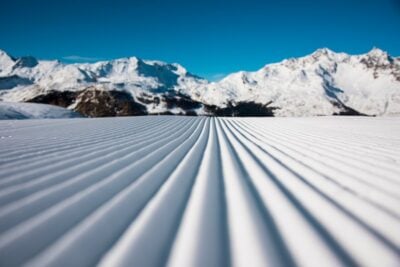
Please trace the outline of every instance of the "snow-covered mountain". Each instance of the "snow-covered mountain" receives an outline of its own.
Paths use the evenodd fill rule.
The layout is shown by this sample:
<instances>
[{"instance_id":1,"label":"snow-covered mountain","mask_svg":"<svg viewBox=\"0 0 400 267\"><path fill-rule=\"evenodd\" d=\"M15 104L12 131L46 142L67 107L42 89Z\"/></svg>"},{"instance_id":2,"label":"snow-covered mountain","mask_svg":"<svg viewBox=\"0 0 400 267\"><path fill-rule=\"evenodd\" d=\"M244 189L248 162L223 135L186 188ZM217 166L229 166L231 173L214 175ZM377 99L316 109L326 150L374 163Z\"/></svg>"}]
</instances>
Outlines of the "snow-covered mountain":
<instances>
[{"instance_id":1,"label":"snow-covered mountain","mask_svg":"<svg viewBox=\"0 0 400 267\"><path fill-rule=\"evenodd\" d=\"M64 108L51 105L32 103L24 103L4 102L0 102L0 120L21 119L49 119L72 118L76 118L81 117L78 113Z\"/></svg>"},{"instance_id":2,"label":"snow-covered mountain","mask_svg":"<svg viewBox=\"0 0 400 267\"><path fill-rule=\"evenodd\" d=\"M289 59L275 64L270 64L255 72L246 72L242 71L228 76L220 82L208 84L206 88L200 87L196 88L196 93L200 95L200 101L216 105L224 105L230 102L254 101L260 103L271 103L270 107L277 107L273 114L280 116L327 115L353 109L361 113L372 115L395 114L400 114L400 62L399 58L393 58L381 50L375 48L365 55L352 56L344 53L336 53L326 48L320 49L306 57Z\"/></svg>"},{"instance_id":3,"label":"snow-covered mountain","mask_svg":"<svg viewBox=\"0 0 400 267\"><path fill-rule=\"evenodd\" d=\"M65 64L58 61L44 61L29 57L15 58L0 50L0 98L4 101L47 103L70 108L90 116L140 115L145 114L190 114L304 116L342 114L391 115L400 113L400 59L392 57L382 50L375 48L366 54L353 56L343 53L336 53L324 47L305 57L288 59L278 63L270 64L255 72L240 72L229 75L219 82L209 82L190 73L179 64L170 64L158 61L143 60L135 57L81 64Z\"/></svg>"},{"instance_id":4,"label":"snow-covered mountain","mask_svg":"<svg viewBox=\"0 0 400 267\"><path fill-rule=\"evenodd\" d=\"M99 99L90 99L92 94L97 97L104 95L111 97L110 95L118 95L122 97L123 101L127 100L142 105L141 110L153 113L165 112L169 110L165 101L153 100L156 95L176 95L185 89L207 83L207 81L191 74L178 64L169 64L158 61L146 61L135 57L99 62L92 64L65 64L58 61L39 61L31 57L14 58L1 50L0 55L0 96L3 100L19 102L36 102L54 104L74 109L78 104L77 99L88 102L97 102ZM103 115L112 115L110 111Z\"/></svg>"}]
</instances>

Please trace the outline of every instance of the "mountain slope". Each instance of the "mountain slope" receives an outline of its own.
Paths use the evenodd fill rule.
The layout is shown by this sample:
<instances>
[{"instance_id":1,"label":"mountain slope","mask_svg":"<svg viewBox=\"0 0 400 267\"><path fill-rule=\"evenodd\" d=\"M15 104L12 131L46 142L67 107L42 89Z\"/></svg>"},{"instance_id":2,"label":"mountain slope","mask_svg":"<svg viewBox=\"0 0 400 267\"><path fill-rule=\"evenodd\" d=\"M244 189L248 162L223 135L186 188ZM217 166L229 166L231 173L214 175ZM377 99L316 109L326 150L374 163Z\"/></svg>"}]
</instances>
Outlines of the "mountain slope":
<instances>
[{"instance_id":1,"label":"mountain slope","mask_svg":"<svg viewBox=\"0 0 400 267\"><path fill-rule=\"evenodd\" d=\"M274 115L289 116L316 115L328 115L345 111L351 108L363 113L371 115L400 114L400 62L379 49L374 49L365 55L353 56L342 53L335 53L328 49L321 49L306 57L285 60L279 63L268 65L256 72L240 72L229 75L220 82L212 83L205 88L197 88L196 93L200 94L199 100L208 103L216 105L225 105L229 102L252 101L262 103L272 102L272 106L277 107Z\"/></svg>"},{"instance_id":2,"label":"mountain slope","mask_svg":"<svg viewBox=\"0 0 400 267\"><path fill-rule=\"evenodd\" d=\"M64 64L58 61L39 61L32 57L15 58L4 52L0 51L0 99L5 101L28 102L36 102L64 106L90 116L112 116L154 114L182 114L193 115L200 114L221 115L304 116L327 115L387 115L400 114L400 59L392 57L382 50L375 48L366 54L353 56L343 53L336 53L324 47L305 57L288 59L278 63L270 64L255 72L240 72L232 74L220 81L211 83L206 80L191 74L179 64L170 64L158 61L144 60L134 57L92 63L74 64Z\"/></svg>"},{"instance_id":3,"label":"mountain slope","mask_svg":"<svg viewBox=\"0 0 400 267\"><path fill-rule=\"evenodd\" d=\"M4 102L0 102L0 120L19 119L45 119L68 118L73 118L82 117L77 113L67 109L50 105L31 103L18 103Z\"/></svg>"}]
</instances>

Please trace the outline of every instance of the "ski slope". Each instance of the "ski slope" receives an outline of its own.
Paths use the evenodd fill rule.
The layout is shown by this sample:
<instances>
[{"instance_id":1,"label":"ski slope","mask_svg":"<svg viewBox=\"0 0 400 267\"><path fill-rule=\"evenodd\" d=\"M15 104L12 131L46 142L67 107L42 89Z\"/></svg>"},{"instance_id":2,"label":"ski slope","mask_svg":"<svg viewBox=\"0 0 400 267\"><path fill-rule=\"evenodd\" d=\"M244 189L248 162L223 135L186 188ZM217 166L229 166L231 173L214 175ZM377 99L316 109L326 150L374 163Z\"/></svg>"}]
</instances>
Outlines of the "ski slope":
<instances>
[{"instance_id":1,"label":"ski slope","mask_svg":"<svg viewBox=\"0 0 400 267\"><path fill-rule=\"evenodd\" d=\"M93 119L0 121L0 266L127 266L400 266L400 118L390 117L373 118L357 117L275 118L224 118L150 116Z\"/></svg>"}]
</instances>

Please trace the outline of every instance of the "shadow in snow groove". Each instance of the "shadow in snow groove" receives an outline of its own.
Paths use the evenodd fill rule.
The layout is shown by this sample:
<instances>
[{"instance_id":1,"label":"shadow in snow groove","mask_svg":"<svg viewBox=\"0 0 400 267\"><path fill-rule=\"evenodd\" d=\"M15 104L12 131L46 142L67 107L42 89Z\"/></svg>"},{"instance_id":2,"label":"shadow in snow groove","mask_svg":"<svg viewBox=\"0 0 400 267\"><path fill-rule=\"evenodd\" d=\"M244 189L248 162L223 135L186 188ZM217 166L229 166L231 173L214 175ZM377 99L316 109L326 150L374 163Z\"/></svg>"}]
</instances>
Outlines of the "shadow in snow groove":
<instances>
[{"instance_id":1,"label":"shadow in snow groove","mask_svg":"<svg viewBox=\"0 0 400 267\"><path fill-rule=\"evenodd\" d=\"M283 266L296 266L291 255L286 246L277 228L273 218L265 205L264 206L256 188L249 178L250 174L246 170L241 160L236 153L231 140L227 136L225 131L222 125L225 122L221 119L216 119L218 126L218 131L220 135L227 143L231 156L236 164L237 164L241 173L239 174L248 188L255 203L256 207L264 222L266 230L270 239L270 244L276 245L272 248L279 262L272 263L276 266L278 265Z\"/></svg>"},{"instance_id":2,"label":"shadow in snow groove","mask_svg":"<svg viewBox=\"0 0 400 267\"><path fill-rule=\"evenodd\" d=\"M245 132L253 138L270 147L271 147L286 157L292 160L314 172L341 189L348 192L354 196L367 203L372 206L373 206L387 214L395 219L400 220L400 216L384 206L359 194L356 190L348 186L343 185L336 180L320 171L301 161L295 158L284 151L271 144L265 143L259 138L253 134L247 129L244 128L244 126L240 126L235 122L229 122L236 131L241 131ZM250 141L250 139L246 137L246 139ZM288 151L291 149L287 147ZM386 194L386 191L382 192ZM258 145L253 142L255 145Z\"/></svg>"},{"instance_id":3,"label":"shadow in snow groove","mask_svg":"<svg viewBox=\"0 0 400 267\"><path fill-rule=\"evenodd\" d=\"M334 200L312 184L308 181L301 175L292 169L280 160L278 159L263 148L256 144L252 141L248 139L248 140L260 149L267 155L276 162L282 166L300 180L311 189L345 214L370 233L384 244L397 255L400 255L400 249L394 244L384 236L371 227L359 218L346 208L341 205ZM330 234L327 230L323 228L311 214L307 212L307 211L286 188L280 182L275 175L271 172L264 166L264 170L276 181L279 186L285 193L291 199L298 209L304 211L305 216L309 217L311 223L319 229L320 228L321 233L325 233L322 235L327 237L327 241L334 247L345 260L345 264L356 264L351 259L340 246ZM248 152L258 161L261 166L263 166L262 162L256 157L254 155L241 141L237 139Z\"/></svg>"},{"instance_id":4,"label":"shadow in snow groove","mask_svg":"<svg viewBox=\"0 0 400 267\"><path fill-rule=\"evenodd\" d=\"M271 179L274 183L284 194L292 203L303 215L308 221L320 234L320 235L330 247L334 250L345 266L359 266L352 258L336 241L331 235L312 215L295 197L279 180L277 176L268 169L265 166L253 153L249 148L244 145L240 140L238 140L234 133L231 132L235 139L259 165ZM264 152L270 156L265 150Z\"/></svg>"},{"instance_id":5,"label":"shadow in snow groove","mask_svg":"<svg viewBox=\"0 0 400 267\"><path fill-rule=\"evenodd\" d=\"M35 121L0 122L0 134L13 136L0 141L0 206L0 266L26 265L31 266L92 266L98 264L105 266L125 265L156 266L254 266L271 264L275 266L319 266L321 261L327 259L327 265L400 265L398 230L400 226L395 184L366 173L383 174L398 184L396 173L400 174L395 150L399 148L400 124L398 118L292 118L218 118L162 117L148 117ZM334 148L340 144L350 144L360 156L365 151L367 156L357 163L357 156L346 157L347 148ZM310 151L306 149L313 142L318 144ZM325 157L329 158L329 165L320 163ZM379 214L379 218L368 217L368 213ZM367 137L362 134L367 129L371 129Z\"/></svg>"}]
</instances>

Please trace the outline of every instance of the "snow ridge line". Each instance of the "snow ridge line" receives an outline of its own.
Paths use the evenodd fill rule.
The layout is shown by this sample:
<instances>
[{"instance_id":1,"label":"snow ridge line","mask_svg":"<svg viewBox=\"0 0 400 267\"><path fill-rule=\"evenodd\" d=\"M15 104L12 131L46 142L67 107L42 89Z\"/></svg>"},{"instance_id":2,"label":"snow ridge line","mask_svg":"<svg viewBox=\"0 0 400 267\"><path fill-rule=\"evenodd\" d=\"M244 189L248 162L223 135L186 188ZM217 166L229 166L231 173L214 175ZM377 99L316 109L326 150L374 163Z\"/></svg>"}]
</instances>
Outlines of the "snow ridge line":
<instances>
[{"instance_id":1,"label":"snow ridge line","mask_svg":"<svg viewBox=\"0 0 400 267\"><path fill-rule=\"evenodd\" d=\"M126 136L127 132L123 130L129 129L130 125L129 124L116 130L111 129L104 125L99 125L95 127L91 127L92 131L92 135L86 134L80 137L76 135L72 135L73 131L80 131L83 129L79 125L72 125L65 130L70 130L71 134L71 137L65 140L70 144L75 144L76 140L80 141L80 146L90 141L89 144L94 144L93 140L93 136L98 138L101 136L104 138L112 139L121 136ZM38 134L39 136L34 139L36 140L35 144L30 144L29 149L34 151L34 149L41 148L48 146L55 145L48 141L48 135L41 135L42 131L37 130L35 131L31 131L33 135ZM13 149L9 148L8 150L13 153L18 152L18 149L26 149L26 144L29 143L29 139L23 141L27 142L25 143L21 143L16 145ZM148 123L139 120L135 125L137 127L148 127L147 124L161 123L164 121L156 121ZM52 131L57 134L57 129L55 124L51 123L53 129L46 129L46 131ZM57 137L56 141L59 146L60 142L66 139L56 135L53 137ZM9 158L10 154L3 154ZM100 136L99 131L102 131ZM122 135L118 133L124 134ZM106 133L113 133L109 134Z\"/></svg>"},{"instance_id":2,"label":"snow ridge line","mask_svg":"<svg viewBox=\"0 0 400 267\"><path fill-rule=\"evenodd\" d=\"M267 141L262 134L260 138L253 134L258 132L256 129L249 128L247 129L243 125L242 129L244 129L242 133L248 133L254 140L258 140L260 145L266 150L273 154L277 157L287 161L288 160L296 161L301 165L305 166L307 171L309 171L317 173L337 186L338 186L344 191L351 192L354 196L369 200L375 203L375 205L380 205L376 203L383 202L380 204L385 204L385 209L393 208L391 212L393 216L398 217L398 214L395 214L398 206L398 200L395 194L393 197L390 191L381 190L373 185L366 183L361 179L352 176L352 174L345 173L333 165L329 165L325 162L320 160L320 154L315 153L318 157L312 155L311 158L308 152L306 157L300 150L296 150L296 145L289 141L281 143L274 140L273 143ZM374 202L373 199L377 199L377 202ZM288 142L291 146L287 146ZM357 187L357 191L353 190ZM274 153L275 150L278 153ZM279 154L283 154L280 157Z\"/></svg>"},{"instance_id":3,"label":"snow ridge line","mask_svg":"<svg viewBox=\"0 0 400 267\"><path fill-rule=\"evenodd\" d=\"M386 237L344 206L334 197L327 194L320 189L323 187L318 187L308 180L307 177L295 171L289 166L273 156L268 151L264 150L264 158L258 162L272 162L269 166L271 168L271 177L274 177L279 186L294 200L298 203L298 205L308 204L308 208L312 208L313 204L300 199L305 199L304 194L299 194L301 187L308 191L307 195L311 195L311 193L320 200L317 202L321 204L326 203L324 210L331 210L328 212L336 213L335 217L339 222L339 218L345 222L348 228L354 224L358 224L360 227L354 227L360 234L359 238L363 238L374 251L389 252L381 247L383 245L393 252L389 253L386 253L386 259L388 263L395 262L399 254L399 247L391 241L390 237ZM355 261L350 259L350 257L345 255L345 251L350 249L343 249L337 242L336 245L333 237L329 237L330 241L339 251L341 255L346 257L345 265L358 265ZM365 264L369 262L373 262L374 259L365 260L366 255L363 254L359 256L358 262ZM373 243L368 240L372 238L375 238L384 244ZM252 154L254 153L254 149L250 152L250 145L249 144L243 147ZM318 213L309 211L307 216L313 216ZM342 236L342 242L346 240L347 236ZM282 177L281 181L276 180L278 176ZM342 212L347 218L338 215ZM286 182L292 176L291 183ZM325 234L323 235L329 235L328 231L324 230ZM264 172L269 172L267 165ZM305 206L302 212L306 212L307 208ZM391 231L397 231L394 227ZM296 179L296 185L293 183ZM315 217L313 220L318 221ZM265 158L266 155L270 159ZM277 163L277 167L273 166ZM293 189L297 187L297 191ZM324 224L318 223L322 226ZM357 250L353 253L356 254ZM278 174L283 171L283 173Z\"/></svg>"},{"instance_id":4,"label":"snow ridge line","mask_svg":"<svg viewBox=\"0 0 400 267\"><path fill-rule=\"evenodd\" d=\"M167 266L207 266L211 267L226 266L230 266L230 259L228 225L226 213L226 204L225 191L223 183L222 165L222 161L218 137L216 127L216 119L212 117L207 146L204 152L204 157L200 164L198 174L196 179L181 222L175 241L172 245Z\"/></svg>"},{"instance_id":5,"label":"snow ridge line","mask_svg":"<svg viewBox=\"0 0 400 267\"><path fill-rule=\"evenodd\" d=\"M58 172L65 172L68 168L72 168L72 170L78 167L80 162L85 163L96 162L101 163L100 159L110 157L116 154L115 156L123 156L126 151L139 149L148 143L153 143L155 138L161 139L163 136L167 136L169 130L173 131L182 126L179 123L156 127L163 131L160 135L152 128L145 130L136 138L137 135L133 134L128 137L110 141L104 141L101 146L95 145L88 147L84 149L78 148L68 152L61 163L53 154L51 157L44 156L37 160L30 159L31 164L24 164L25 168L11 169L7 174L10 178L0 181L0 189L1 189L24 182L23 177L29 177L29 181L33 180L34 178L46 175L47 173L54 174ZM49 166L45 163L54 163ZM82 155L82 151L86 152Z\"/></svg>"},{"instance_id":6,"label":"snow ridge line","mask_svg":"<svg viewBox=\"0 0 400 267\"><path fill-rule=\"evenodd\" d=\"M2 195L2 202L10 202L9 198L12 197L16 198L16 196L20 198L0 210L0 218L7 217L4 222L9 222L10 227L15 220L13 214L21 216L31 214L36 210L40 211L52 203L54 204L56 200L64 198L74 193L77 189L81 190L86 187L112 174L117 169L122 169L126 166L134 164L141 156L145 155L157 147L158 143L169 139L162 138L156 142L143 142L141 147L136 146L131 152L131 147L121 156L104 164L93 167L84 162L82 167L88 167L81 173L79 172L75 173L67 170L43 176L39 179L27 183L20 188L18 187L11 191L7 191L8 195ZM33 206L39 202L44 203L35 209ZM3 221L0 220L0 228L3 227ZM51 202L48 198L52 195ZM26 212L20 212L23 208ZM177 131L178 135L182 131ZM163 137L160 134L158 138ZM186 128L182 127L181 130Z\"/></svg>"},{"instance_id":7,"label":"snow ridge line","mask_svg":"<svg viewBox=\"0 0 400 267\"><path fill-rule=\"evenodd\" d=\"M0 140L0 158L9 161L0 165L0 266L133 266L322 266L400 266L400 154L395 152L400 150L400 122L398 118L344 118L340 117L310 118L223 118L151 116L133 118L32 121L10 122L0 122L0 134L13 136ZM56 135L59 139L58 143L50 138Z\"/></svg>"},{"instance_id":8,"label":"snow ridge line","mask_svg":"<svg viewBox=\"0 0 400 267\"><path fill-rule=\"evenodd\" d=\"M291 137L288 139L292 142L296 141L300 144L304 145L308 144L312 144L312 148L320 148L321 153L325 153L329 155L328 151L332 151L336 152L329 157L335 157L335 160L340 160L342 156L351 159L356 159L359 165L364 164L366 166L378 164L377 170L381 171L385 171L385 167L392 166L379 161L381 158L374 157L374 154L364 160L363 156L365 155L366 150L357 151L364 148L362 146L358 146L354 147L354 144L358 138L354 138L353 135L346 138L346 142L337 141L337 139L344 139L339 136L339 138L328 140L324 136L328 135L330 134L325 134L317 136L309 134L305 135L300 132L293 137L291 132L287 132L287 129L280 128L279 135L274 134L270 134L271 137L282 138L287 141L287 137ZM391 155L389 151L386 151L385 156ZM392 156L400 156L400 154L392 154ZM376 146L372 149L376 152ZM290 140L295 138L299 140ZM373 153L379 155L379 152ZM358 157L352 156L357 154ZM389 172L392 170L388 169L387 172ZM347 149L348 146L352 149ZM315 142L316 139L319 142Z\"/></svg>"},{"instance_id":9,"label":"snow ridge line","mask_svg":"<svg viewBox=\"0 0 400 267\"><path fill-rule=\"evenodd\" d=\"M32 160L32 156L14 163L14 165L7 165L8 170L5 174L11 178L9 179L0 180L0 188L11 185L19 179L14 176L27 176L24 172L26 170L31 171L30 175L30 180L33 178L34 172L39 172L44 168L39 168L42 166L46 167L50 173L52 169L56 169L63 165L65 166L67 163L71 163L82 161L84 162L91 159L95 159L96 155L100 155L110 153L120 147L124 147L129 148L130 144L145 142L147 139L152 140L150 137L157 135L158 133L154 131L153 127L141 130L141 132L136 134L134 133L125 137L121 137L115 140L105 140L99 143L95 142L87 146L83 149L84 145L64 151L57 151L48 155L44 155L40 157L40 160ZM177 128L181 124L177 123L175 124L153 125L161 130L165 130L167 132L169 128ZM55 156L64 153L62 152L67 152L63 158L62 163ZM20 165L19 164L23 165L17 169L12 167ZM82 151L86 153L82 156Z\"/></svg>"},{"instance_id":10,"label":"snow ridge line","mask_svg":"<svg viewBox=\"0 0 400 267\"><path fill-rule=\"evenodd\" d=\"M145 172L154 166L154 160L159 161L179 144L187 138L192 133L191 129L198 128L202 122L193 120L183 134L174 140L174 136L171 136L172 141L167 141L165 145L155 150L137 162L120 169L115 170L111 175L100 181L62 201L45 210L34 217L22 222L4 233L0 238L0 258L10 255L15 257L9 257L10 262L5 265L16 265L29 258L43 249L68 229L80 221L89 213L107 201L110 197L124 189L128 185L135 181ZM13 251L17 248L24 252L17 255L12 255L9 251ZM44 238L40 238L43 233L47 233ZM34 244L28 240L37 240ZM48 194L45 190L42 194Z\"/></svg>"},{"instance_id":11,"label":"snow ridge line","mask_svg":"<svg viewBox=\"0 0 400 267\"><path fill-rule=\"evenodd\" d=\"M367 171L359 166L362 160L357 161L353 160L351 163L351 159L342 154L342 157L338 157L331 153L327 153L325 150L314 146L312 142L306 142L302 140L296 140L296 136L289 139L285 138L275 137L274 134L268 134L262 133L252 126L248 126L251 130L260 134L265 141L280 144L291 144L290 150L301 152L305 156L317 159L322 156L324 160L323 164L329 166L333 169L344 174L346 176L363 183L371 187L377 187L388 195L392 195L394 198L398 198L398 190L396 190L396 183L394 183L389 179L387 182L387 177L382 175L383 174L372 175ZM381 171L381 169L374 168L373 170ZM379 181L375 179L376 176L380 177ZM335 167L335 165L341 166L339 168ZM391 165L396 169L396 165ZM396 192L394 195L392 191ZM318 160L316 161L323 162Z\"/></svg>"},{"instance_id":12,"label":"snow ridge line","mask_svg":"<svg viewBox=\"0 0 400 267\"><path fill-rule=\"evenodd\" d=\"M43 138L41 141L43 142L36 142L34 145L30 144L29 146L29 150L26 149L26 143L20 148L24 150L23 156L28 158L32 155L36 155L41 152L46 152L46 154L50 154L52 152L59 153L63 151L67 151L75 148L80 149L87 144L90 145L94 145L99 144L106 140L111 140L117 138L128 137L128 132L124 128L116 130L112 129L109 124L107 128L101 130L101 134L98 133L101 129L92 129L94 133L86 135L82 138L75 134L71 136L77 136L73 139L69 138L66 142L59 142L63 140L58 139L54 139L57 145L58 146L54 146L54 143L49 143L49 139ZM2 164L13 162L16 158L12 158L13 154L5 154L6 160L3 160ZM11 152L20 156L20 151L15 149ZM93 137L97 138L97 142L93 142ZM164 123L161 119L158 123ZM74 129L79 131L79 128ZM150 125L144 125L147 127ZM50 146L50 149L46 148ZM145 124L145 122L142 123Z\"/></svg>"}]
</instances>

